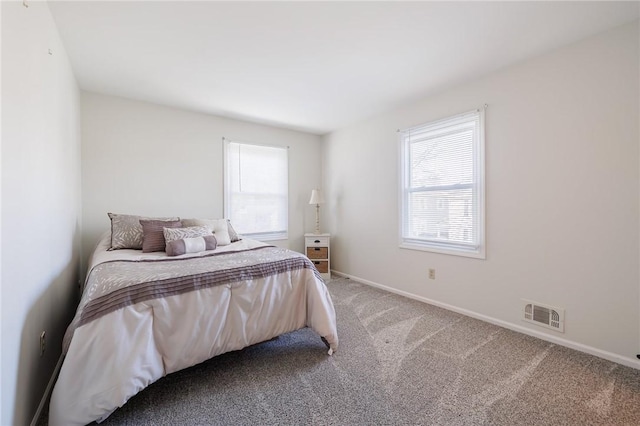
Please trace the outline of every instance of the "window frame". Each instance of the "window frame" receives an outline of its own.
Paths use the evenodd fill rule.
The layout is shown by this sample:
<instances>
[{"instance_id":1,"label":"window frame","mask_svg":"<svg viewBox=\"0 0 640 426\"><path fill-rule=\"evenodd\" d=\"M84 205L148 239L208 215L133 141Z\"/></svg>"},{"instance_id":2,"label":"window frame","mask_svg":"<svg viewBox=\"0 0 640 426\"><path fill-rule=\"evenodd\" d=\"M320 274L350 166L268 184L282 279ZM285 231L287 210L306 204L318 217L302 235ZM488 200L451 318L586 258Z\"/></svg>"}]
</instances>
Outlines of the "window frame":
<instances>
[{"instance_id":1,"label":"window frame","mask_svg":"<svg viewBox=\"0 0 640 426\"><path fill-rule=\"evenodd\" d=\"M223 205L224 217L228 219L233 223L233 219L231 216L231 205L230 198L231 192L229 187L230 177L229 175L230 171L228 165L229 145L234 144L263 147L267 148L282 149L286 155L286 162L287 168L286 173L287 187L285 217L286 229L283 231L271 231L265 232L243 233L240 229L239 233L243 236L261 241L269 241L288 240L289 220L289 194L290 190L289 173L290 164L289 163L289 146L284 146L247 142L223 138Z\"/></svg>"},{"instance_id":2,"label":"window frame","mask_svg":"<svg viewBox=\"0 0 640 426\"><path fill-rule=\"evenodd\" d=\"M481 259L486 259L486 226L485 219L486 215L485 204L486 193L485 178L485 108L478 109L421 124L413 127L398 131L399 139L399 248L416 250ZM448 185L439 188L462 189L462 185L472 188L472 200L474 200L477 213L474 222L477 229L477 245L473 247L452 243L426 240L408 237L409 215L409 194L417 191L409 187L411 167L408 155L411 131L434 129L445 127L461 121L468 117L470 121L472 116L477 116L477 126L474 131L473 150L473 182L469 184Z\"/></svg>"}]
</instances>

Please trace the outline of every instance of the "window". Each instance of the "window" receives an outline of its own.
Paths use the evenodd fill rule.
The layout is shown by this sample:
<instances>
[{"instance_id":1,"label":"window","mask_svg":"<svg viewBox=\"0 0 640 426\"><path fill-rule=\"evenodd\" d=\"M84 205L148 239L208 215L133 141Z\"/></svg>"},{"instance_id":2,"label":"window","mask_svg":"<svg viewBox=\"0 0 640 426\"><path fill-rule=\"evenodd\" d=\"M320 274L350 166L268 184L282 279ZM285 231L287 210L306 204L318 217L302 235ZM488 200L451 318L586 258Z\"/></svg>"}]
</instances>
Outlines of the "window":
<instances>
[{"instance_id":1,"label":"window","mask_svg":"<svg viewBox=\"0 0 640 426\"><path fill-rule=\"evenodd\" d=\"M229 218L238 232L248 237L263 240L286 239L288 230L288 148L257 145L230 141L225 139L224 144L225 169L224 188L224 197L225 217Z\"/></svg>"},{"instance_id":2,"label":"window","mask_svg":"<svg viewBox=\"0 0 640 426\"><path fill-rule=\"evenodd\" d=\"M401 247L481 258L485 258L484 229L484 111L478 110L401 131Z\"/></svg>"}]
</instances>

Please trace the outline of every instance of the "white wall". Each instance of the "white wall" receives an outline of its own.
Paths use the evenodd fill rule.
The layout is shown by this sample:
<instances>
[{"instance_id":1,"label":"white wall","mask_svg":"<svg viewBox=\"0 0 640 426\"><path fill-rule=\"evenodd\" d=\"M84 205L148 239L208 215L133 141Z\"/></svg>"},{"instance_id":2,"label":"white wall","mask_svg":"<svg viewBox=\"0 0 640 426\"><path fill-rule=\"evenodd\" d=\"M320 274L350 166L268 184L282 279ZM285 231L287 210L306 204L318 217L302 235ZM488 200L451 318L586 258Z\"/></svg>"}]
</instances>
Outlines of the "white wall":
<instances>
[{"instance_id":1,"label":"white wall","mask_svg":"<svg viewBox=\"0 0 640 426\"><path fill-rule=\"evenodd\" d=\"M18 1L2 2L2 214L1 219L2 247L2 317L1 321L2 425L22 425L30 423L60 356L62 336L72 316L77 299L77 281L79 273L80 181L80 95L69 62L46 3L30 1L27 9ZM46 331L47 348L41 358L39 347L39 335L42 330Z\"/></svg>"},{"instance_id":2,"label":"white wall","mask_svg":"<svg viewBox=\"0 0 640 426\"><path fill-rule=\"evenodd\" d=\"M0 319L3 318L2 313L2 239L2 174L0 169ZM0 421L4 420L2 408L4 404L3 394L2 387L3 389L2 370L2 337L1 324L0 327ZM0 130L0 166L2 163L2 136ZM2 92L2 68L0 65L0 97ZM1 130L2 116L2 102L0 102L0 128ZM0 5L0 31L1 33L2 21L2 8ZM2 56L2 47L0 42L0 59Z\"/></svg>"},{"instance_id":3,"label":"white wall","mask_svg":"<svg viewBox=\"0 0 640 426\"><path fill-rule=\"evenodd\" d=\"M223 137L239 141L289 147L289 240L274 243L300 251L304 248L303 233L313 231L315 220L313 207L307 204L313 188L318 187L321 181L321 144L319 136L182 110L115 97L83 92L82 99L82 166L83 240L86 254L95 246L98 236L110 227L107 212L156 216L168 216L215 218L223 217Z\"/></svg>"},{"instance_id":4,"label":"white wall","mask_svg":"<svg viewBox=\"0 0 640 426\"><path fill-rule=\"evenodd\" d=\"M638 23L628 25L509 68L403 108L379 116L323 137L324 181L328 194L332 240L332 265L335 270L423 298L573 342L600 351L608 351L634 364L640 351L639 260L639 60ZM398 139L396 130L474 109L488 103L486 118L487 260L480 260L398 248ZM521 321L521 297L566 309L566 331L563 335ZM436 281L427 279L427 268L436 268Z\"/></svg>"},{"instance_id":5,"label":"white wall","mask_svg":"<svg viewBox=\"0 0 640 426\"><path fill-rule=\"evenodd\" d=\"M0 318L2 318L2 225L1 227L2 219L2 174L0 169ZM2 373L2 344L1 325L0 328L0 421L4 420L3 413L3 408L4 402L2 388L3 388ZM0 166L2 163L2 136L0 133ZM0 102L0 127L1 129L2 115L2 102ZM0 31L1 33L2 19L2 8L0 5ZM0 82L2 81L2 68L0 65ZM0 59L2 56L2 48L0 42ZM0 83L0 97L2 92L2 84Z\"/></svg>"}]
</instances>

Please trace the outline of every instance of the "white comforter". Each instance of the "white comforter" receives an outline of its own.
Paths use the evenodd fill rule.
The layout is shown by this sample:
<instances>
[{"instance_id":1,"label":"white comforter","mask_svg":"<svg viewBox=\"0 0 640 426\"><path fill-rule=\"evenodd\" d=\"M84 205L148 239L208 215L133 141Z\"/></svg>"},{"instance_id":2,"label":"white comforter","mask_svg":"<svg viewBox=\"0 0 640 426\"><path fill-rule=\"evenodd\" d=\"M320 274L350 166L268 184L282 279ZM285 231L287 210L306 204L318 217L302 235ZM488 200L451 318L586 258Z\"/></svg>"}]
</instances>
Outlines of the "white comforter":
<instances>
[{"instance_id":1,"label":"white comforter","mask_svg":"<svg viewBox=\"0 0 640 426\"><path fill-rule=\"evenodd\" d=\"M106 251L110 240L104 237L93 255L85 288L78 312L65 337L66 356L51 398L49 416L49 425L81 425L104 419L138 392L165 375L199 363L219 354L245 347L306 326L311 327L329 343L331 353L338 345L335 311L325 284L314 270L306 267L285 271L260 265L263 276L190 290L173 295L153 296L138 302L128 296L106 309L98 306L90 316L87 312L101 290L92 287L95 276L101 269L115 267L118 260L135 260L142 264L171 265L168 261L148 262L167 257L164 253L143 254L137 250ZM212 252L181 256L186 259L197 257L209 258L219 269L221 263L233 264L235 258L240 258L238 265L248 262L249 251L278 255L277 250L286 258L301 262L293 252L266 247L262 242L243 240L215 250L221 255L210 256ZM129 285L116 281L102 287L125 287ZM236 270L225 266L222 272Z\"/></svg>"}]
</instances>

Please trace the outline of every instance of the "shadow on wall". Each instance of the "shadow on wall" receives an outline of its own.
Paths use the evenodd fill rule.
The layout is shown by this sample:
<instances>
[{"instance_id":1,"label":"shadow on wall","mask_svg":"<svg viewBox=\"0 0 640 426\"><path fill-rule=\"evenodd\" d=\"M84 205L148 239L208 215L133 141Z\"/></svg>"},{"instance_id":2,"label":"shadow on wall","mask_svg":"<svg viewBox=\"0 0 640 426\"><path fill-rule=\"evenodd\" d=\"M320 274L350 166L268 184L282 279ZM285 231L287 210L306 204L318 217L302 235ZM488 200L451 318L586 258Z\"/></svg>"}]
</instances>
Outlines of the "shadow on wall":
<instances>
[{"instance_id":1,"label":"shadow on wall","mask_svg":"<svg viewBox=\"0 0 640 426\"><path fill-rule=\"evenodd\" d=\"M83 283L86 278L87 270L91 257L96 248L98 243L105 232L110 231L110 222L106 224L105 223L105 227L99 231L89 232L83 232L82 241L82 247L83 247L81 259L80 270L80 278Z\"/></svg>"},{"instance_id":2,"label":"shadow on wall","mask_svg":"<svg viewBox=\"0 0 640 426\"><path fill-rule=\"evenodd\" d=\"M62 340L67 327L73 318L79 299L78 280L80 276L79 230L76 226L73 248L70 261L64 268L49 284L46 289L32 306L24 322L21 339L16 387L14 413L14 424L30 424L62 353ZM45 341L45 352L40 356L40 333L46 330Z\"/></svg>"},{"instance_id":3,"label":"shadow on wall","mask_svg":"<svg viewBox=\"0 0 640 426\"><path fill-rule=\"evenodd\" d=\"M331 210L326 213L332 216L331 222L332 244L332 258L336 259L336 263L332 263L332 269L343 271L349 271L350 255L348 250L341 250L341 240L342 226L344 225L346 218L343 201L343 188L340 186L333 189L335 196L333 196L330 202L327 206L331 206ZM336 251L338 251L340 255L336 256Z\"/></svg>"}]
</instances>

